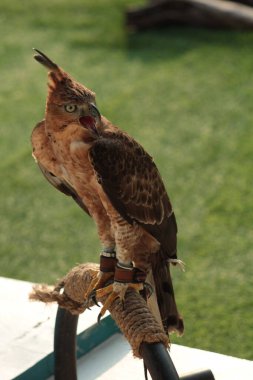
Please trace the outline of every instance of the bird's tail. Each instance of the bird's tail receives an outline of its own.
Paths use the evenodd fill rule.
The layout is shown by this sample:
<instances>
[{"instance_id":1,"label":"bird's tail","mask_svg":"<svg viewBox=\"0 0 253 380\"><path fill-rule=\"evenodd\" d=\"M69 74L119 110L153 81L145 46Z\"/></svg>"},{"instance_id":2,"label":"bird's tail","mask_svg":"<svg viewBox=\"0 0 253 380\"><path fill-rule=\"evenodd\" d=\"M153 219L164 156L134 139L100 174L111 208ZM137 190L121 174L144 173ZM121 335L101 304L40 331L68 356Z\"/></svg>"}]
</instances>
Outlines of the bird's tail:
<instances>
[{"instance_id":1,"label":"bird's tail","mask_svg":"<svg viewBox=\"0 0 253 380\"><path fill-rule=\"evenodd\" d=\"M152 271L149 272L147 280L151 285L154 291L152 295L148 301L148 305L151 311L156 318L158 322L162 325L166 333L177 332L178 335L182 335L184 330L183 320L178 311L176 305L172 281L168 264L162 260L156 260L156 262L152 264Z\"/></svg>"}]
</instances>

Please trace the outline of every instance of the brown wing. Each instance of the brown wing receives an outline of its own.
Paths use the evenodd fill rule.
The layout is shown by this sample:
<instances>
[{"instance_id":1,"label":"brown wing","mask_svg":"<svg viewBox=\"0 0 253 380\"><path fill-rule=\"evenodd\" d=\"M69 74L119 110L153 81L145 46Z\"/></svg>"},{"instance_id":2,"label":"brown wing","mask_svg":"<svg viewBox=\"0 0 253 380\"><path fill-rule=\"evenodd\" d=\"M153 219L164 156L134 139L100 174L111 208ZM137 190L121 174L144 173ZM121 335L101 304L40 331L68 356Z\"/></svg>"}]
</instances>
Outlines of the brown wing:
<instances>
[{"instance_id":1,"label":"brown wing","mask_svg":"<svg viewBox=\"0 0 253 380\"><path fill-rule=\"evenodd\" d=\"M137 222L159 241L169 256L173 255L175 250L174 244L172 249L170 232L174 235L176 234L176 226L171 204L168 197L160 175L152 159L137 142L125 134L121 133L107 133L96 141L90 151L90 159L96 173L98 180L114 207L121 215L125 219L130 223ZM173 226L173 232L170 226L172 222Z\"/></svg>"},{"instance_id":2,"label":"brown wing","mask_svg":"<svg viewBox=\"0 0 253 380\"><path fill-rule=\"evenodd\" d=\"M109 133L96 141L90 151L90 159L96 173L99 182L116 210L131 224L136 222L157 239L160 243L160 249L158 253L150 257L156 292L157 300L164 328L166 333L175 330L182 334L183 330L183 322L178 312L175 300L173 287L168 266L166 262L168 258L177 258L176 252L177 240L177 227L175 217L163 183L159 173L152 159L144 150L141 146L129 137L119 132L117 133Z\"/></svg>"},{"instance_id":3,"label":"brown wing","mask_svg":"<svg viewBox=\"0 0 253 380\"><path fill-rule=\"evenodd\" d=\"M49 171L39 162L37 162L40 169L43 174L50 184L53 185L56 189L60 191L66 195L71 196L80 207L88 214L89 214L89 212L82 200L78 195L74 189L65 181L59 178Z\"/></svg>"},{"instance_id":4,"label":"brown wing","mask_svg":"<svg viewBox=\"0 0 253 380\"><path fill-rule=\"evenodd\" d=\"M57 161L53 151L49 140L47 135L45 131L45 120L43 120L37 124L33 130L31 138L31 141L33 149L33 155L41 171L50 184L54 186L58 190L67 195L72 197L75 201L85 212L89 214L88 210L81 199L71 185L63 179L56 175L57 171L56 161Z\"/></svg>"}]
</instances>

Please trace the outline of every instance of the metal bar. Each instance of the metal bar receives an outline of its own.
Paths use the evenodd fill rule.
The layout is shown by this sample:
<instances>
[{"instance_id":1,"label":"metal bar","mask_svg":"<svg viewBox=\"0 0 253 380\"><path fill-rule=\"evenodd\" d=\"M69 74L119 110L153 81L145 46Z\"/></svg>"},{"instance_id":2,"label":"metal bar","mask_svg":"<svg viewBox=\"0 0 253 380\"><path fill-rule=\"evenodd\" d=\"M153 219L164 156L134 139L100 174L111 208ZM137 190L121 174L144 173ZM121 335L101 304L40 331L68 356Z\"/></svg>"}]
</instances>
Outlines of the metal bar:
<instances>
[{"instance_id":1,"label":"metal bar","mask_svg":"<svg viewBox=\"0 0 253 380\"><path fill-rule=\"evenodd\" d=\"M76 335L78 319L78 316L72 314L66 310L58 307L56 318L54 338L54 360L55 368L54 372L55 376L55 380L77 380L76 357Z\"/></svg>"},{"instance_id":2,"label":"metal bar","mask_svg":"<svg viewBox=\"0 0 253 380\"><path fill-rule=\"evenodd\" d=\"M179 378L179 377L172 360L167 350L162 343L156 343L150 344L146 343L142 343L140 348L140 352L144 360L146 366L153 380L215 380L215 379L211 370L206 370L199 372L192 373Z\"/></svg>"},{"instance_id":3,"label":"metal bar","mask_svg":"<svg viewBox=\"0 0 253 380\"><path fill-rule=\"evenodd\" d=\"M180 380L215 380L214 376L211 370L206 370L198 372L188 374L183 376L184 377L180 377Z\"/></svg>"},{"instance_id":4,"label":"metal bar","mask_svg":"<svg viewBox=\"0 0 253 380\"><path fill-rule=\"evenodd\" d=\"M154 343L150 344L146 343L142 343L140 349L140 353L143 358L146 365L151 376L155 380L180 380L174 365L168 352L165 348L163 344L159 343Z\"/></svg>"},{"instance_id":5,"label":"metal bar","mask_svg":"<svg viewBox=\"0 0 253 380\"><path fill-rule=\"evenodd\" d=\"M65 309L58 307L55 326L54 345L55 373L55 380L77 380L76 353L76 335L78 319L78 315L73 315ZM176 369L168 352L162 343L157 343L149 344L145 342L141 344L140 351L146 366L153 380L215 380L211 370L206 370L201 372L189 374L179 378Z\"/></svg>"}]
</instances>

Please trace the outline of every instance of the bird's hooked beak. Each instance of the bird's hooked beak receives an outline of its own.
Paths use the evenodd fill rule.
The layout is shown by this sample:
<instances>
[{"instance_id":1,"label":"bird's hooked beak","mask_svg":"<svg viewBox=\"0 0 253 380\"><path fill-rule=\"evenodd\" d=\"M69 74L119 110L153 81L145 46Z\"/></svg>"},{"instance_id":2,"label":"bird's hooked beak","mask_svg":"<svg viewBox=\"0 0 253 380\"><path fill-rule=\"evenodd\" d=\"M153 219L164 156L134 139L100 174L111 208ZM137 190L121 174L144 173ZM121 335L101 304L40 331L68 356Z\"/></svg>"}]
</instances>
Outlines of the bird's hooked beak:
<instances>
[{"instance_id":1,"label":"bird's hooked beak","mask_svg":"<svg viewBox=\"0 0 253 380\"><path fill-rule=\"evenodd\" d=\"M87 103L82 109L82 111L79 120L80 124L85 127L88 128L92 129L94 132L98 132L96 128L100 126L101 122L101 115L97 107L92 103Z\"/></svg>"}]
</instances>

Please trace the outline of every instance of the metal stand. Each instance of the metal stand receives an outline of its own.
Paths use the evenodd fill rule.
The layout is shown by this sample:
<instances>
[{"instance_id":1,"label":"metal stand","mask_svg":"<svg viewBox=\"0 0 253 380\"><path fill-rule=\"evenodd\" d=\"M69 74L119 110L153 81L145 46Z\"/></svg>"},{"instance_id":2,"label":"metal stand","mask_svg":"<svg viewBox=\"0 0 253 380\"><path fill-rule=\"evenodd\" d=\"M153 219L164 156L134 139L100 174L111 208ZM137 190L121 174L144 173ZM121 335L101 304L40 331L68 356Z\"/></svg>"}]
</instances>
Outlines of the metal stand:
<instances>
[{"instance_id":1,"label":"metal stand","mask_svg":"<svg viewBox=\"0 0 253 380\"><path fill-rule=\"evenodd\" d=\"M159 343L147 344L149 343L142 343L140 349L140 353L150 374L152 379L159 380L163 380L167 379L174 380L179 380L179 377L170 356L165 348L163 344Z\"/></svg>"},{"instance_id":2,"label":"metal stand","mask_svg":"<svg viewBox=\"0 0 253 380\"><path fill-rule=\"evenodd\" d=\"M54 345L55 369L55 380L77 380L76 357L76 335L78 319L78 316L72 314L66 310L59 307L57 313L55 326ZM140 349L141 354L153 380L215 380L211 371L209 370L204 371L187 375L180 378L179 377L169 354L162 343L158 343L150 344L146 343L142 343Z\"/></svg>"},{"instance_id":3,"label":"metal stand","mask_svg":"<svg viewBox=\"0 0 253 380\"><path fill-rule=\"evenodd\" d=\"M55 373L55 380L77 380L76 357L76 335L78 319L78 315L73 315L65 309L58 307L55 326L54 341L54 351Z\"/></svg>"}]
</instances>

